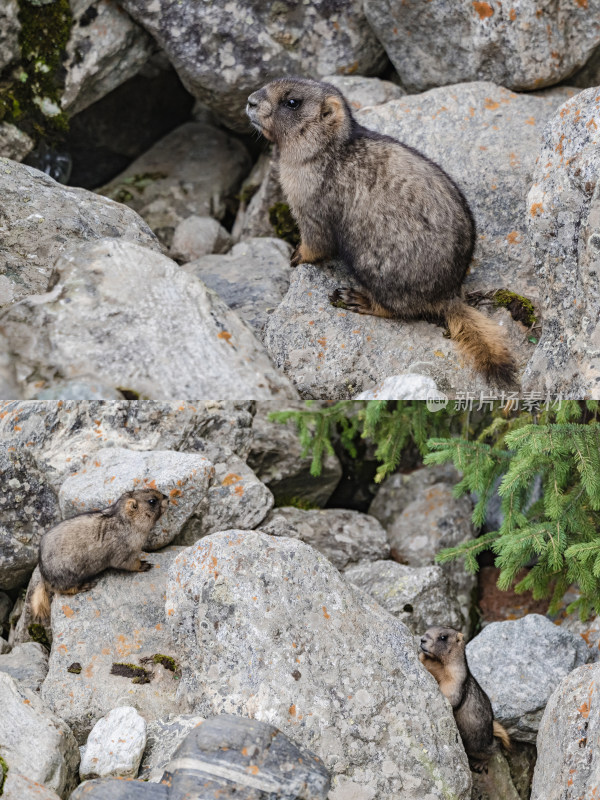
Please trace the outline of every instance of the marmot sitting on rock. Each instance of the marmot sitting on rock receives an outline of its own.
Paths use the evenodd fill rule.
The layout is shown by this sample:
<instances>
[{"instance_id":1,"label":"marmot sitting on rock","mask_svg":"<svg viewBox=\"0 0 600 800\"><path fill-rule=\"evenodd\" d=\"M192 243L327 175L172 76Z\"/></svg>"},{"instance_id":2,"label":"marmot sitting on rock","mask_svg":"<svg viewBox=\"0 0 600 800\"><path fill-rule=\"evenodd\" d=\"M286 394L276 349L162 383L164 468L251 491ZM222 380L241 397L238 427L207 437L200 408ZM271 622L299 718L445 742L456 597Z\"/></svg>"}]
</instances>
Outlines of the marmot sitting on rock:
<instances>
[{"instance_id":1,"label":"marmot sitting on rock","mask_svg":"<svg viewBox=\"0 0 600 800\"><path fill-rule=\"evenodd\" d=\"M462 300L461 289L475 246L475 224L465 197L451 178L436 164L411 147L358 125L343 94L329 84L299 78L284 78L272 82L249 96L246 111L253 125L278 148L279 180L301 231L301 242L292 263L314 263L339 255L363 288L338 288L330 300L358 313L406 319L446 320L452 338L488 378L506 384L514 381L515 365L498 326Z\"/></svg>"},{"instance_id":2,"label":"marmot sitting on rock","mask_svg":"<svg viewBox=\"0 0 600 800\"><path fill-rule=\"evenodd\" d=\"M481 772L486 768L488 760L496 748L495 737L499 739L506 749L510 749L510 740L508 734L501 724L493 720L493 713L490 699L470 672L465 653L465 643L463 634L451 628L445 627L432 627L421 637L419 658L426 668L436 679L442 692L452 706L456 723L471 767L474 771Z\"/></svg>"},{"instance_id":3,"label":"marmot sitting on rock","mask_svg":"<svg viewBox=\"0 0 600 800\"><path fill-rule=\"evenodd\" d=\"M34 617L47 620L50 616L50 593L74 594L89 589L94 585L90 580L109 567L134 572L142 572L153 568L150 563L139 558L149 533L168 505L168 498L160 492L152 489L125 492L113 505L103 510L85 513L63 521L44 533L40 542L39 565L42 581L36 588L32 596L32 610Z\"/></svg>"}]
</instances>

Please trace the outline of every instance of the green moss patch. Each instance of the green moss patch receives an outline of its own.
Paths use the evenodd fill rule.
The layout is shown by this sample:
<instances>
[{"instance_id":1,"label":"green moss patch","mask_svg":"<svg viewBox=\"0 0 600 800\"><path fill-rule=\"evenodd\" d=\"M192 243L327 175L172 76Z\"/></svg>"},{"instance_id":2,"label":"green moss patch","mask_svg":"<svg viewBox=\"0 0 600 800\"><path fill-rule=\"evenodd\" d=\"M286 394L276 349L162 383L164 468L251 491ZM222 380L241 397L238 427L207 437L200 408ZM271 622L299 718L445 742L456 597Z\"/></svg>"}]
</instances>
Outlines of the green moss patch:
<instances>
[{"instance_id":1,"label":"green moss patch","mask_svg":"<svg viewBox=\"0 0 600 800\"><path fill-rule=\"evenodd\" d=\"M300 497L288 496L284 496L278 497L275 504L275 507L294 507L303 510L312 510L321 508L319 505L312 502L306 498Z\"/></svg>"},{"instance_id":2,"label":"green moss patch","mask_svg":"<svg viewBox=\"0 0 600 800\"><path fill-rule=\"evenodd\" d=\"M297 225L292 215L289 207L286 203L278 202L269 208L269 221L273 228L276 236L286 241L294 247L300 243L300 233Z\"/></svg>"},{"instance_id":3,"label":"green moss patch","mask_svg":"<svg viewBox=\"0 0 600 800\"><path fill-rule=\"evenodd\" d=\"M534 326L538 320L532 302L523 296L507 290L499 290L493 294L492 300L495 307L504 307L508 309L514 319L522 323L528 327Z\"/></svg>"},{"instance_id":4,"label":"green moss patch","mask_svg":"<svg viewBox=\"0 0 600 800\"><path fill-rule=\"evenodd\" d=\"M68 128L68 118L61 109L60 104L66 74L63 65L72 25L72 14L68 0L57 0L45 5L35 5L27 0L19 0L19 19L21 26L19 37L21 59L19 64L0 88L0 120L13 123L37 140L45 139L51 142L60 141Z\"/></svg>"},{"instance_id":5,"label":"green moss patch","mask_svg":"<svg viewBox=\"0 0 600 800\"><path fill-rule=\"evenodd\" d=\"M32 641L39 643L50 651L51 645L46 630L43 625L36 623L31 623L28 627L28 633Z\"/></svg>"},{"instance_id":6,"label":"green moss patch","mask_svg":"<svg viewBox=\"0 0 600 800\"><path fill-rule=\"evenodd\" d=\"M7 777L9 768L5 760L0 756L0 796L2 796L5 782Z\"/></svg>"},{"instance_id":7,"label":"green moss patch","mask_svg":"<svg viewBox=\"0 0 600 800\"><path fill-rule=\"evenodd\" d=\"M119 662L114 662L112 666L110 674L131 678L133 684L144 684L150 682L152 675L150 671L139 665L131 663Z\"/></svg>"}]
</instances>

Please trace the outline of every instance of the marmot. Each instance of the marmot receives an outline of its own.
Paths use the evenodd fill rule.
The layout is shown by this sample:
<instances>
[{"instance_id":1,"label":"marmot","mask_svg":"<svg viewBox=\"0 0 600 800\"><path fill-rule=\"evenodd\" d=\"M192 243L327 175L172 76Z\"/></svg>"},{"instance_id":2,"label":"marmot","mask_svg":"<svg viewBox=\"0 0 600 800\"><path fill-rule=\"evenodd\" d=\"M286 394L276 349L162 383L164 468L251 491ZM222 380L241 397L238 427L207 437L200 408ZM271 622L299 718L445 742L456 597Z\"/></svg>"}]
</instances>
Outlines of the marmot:
<instances>
[{"instance_id":1,"label":"marmot","mask_svg":"<svg viewBox=\"0 0 600 800\"><path fill-rule=\"evenodd\" d=\"M44 533L40 542L39 555L39 567L42 579L32 595L32 610L34 617L47 620L50 616L50 593L74 594L89 589L94 585L90 580L109 567L134 572L142 572L153 568L150 563L140 559L141 551L153 526L166 509L168 502L166 496L157 490L147 489L126 492L112 505L104 510L84 513L63 521Z\"/></svg>"},{"instance_id":2,"label":"marmot","mask_svg":"<svg viewBox=\"0 0 600 800\"><path fill-rule=\"evenodd\" d=\"M472 257L476 236L474 219L463 193L443 169L413 148L364 127L356 121L344 96L330 84L299 78L284 78L273 81L249 96L246 112L254 127L276 145L280 183L300 228L301 240L291 264L314 263L339 255L363 289L338 288L329 299L359 313L406 319L446 320L451 337L488 378L506 384L514 382L515 364L498 326L463 301L461 287Z\"/></svg>"},{"instance_id":3,"label":"marmot","mask_svg":"<svg viewBox=\"0 0 600 800\"><path fill-rule=\"evenodd\" d=\"M485 769L488 760L496 748L495 737L499 739L506 749L510 749L510 741L507 731L494 719L490 699L470 672L466 657L464 635L449 627L432 627L421 637L419 658L430 673L435 677L443 694L449 701L453 709L455 719L471 768L475 771L479 772Z\"/></svg>"}]
</instances>

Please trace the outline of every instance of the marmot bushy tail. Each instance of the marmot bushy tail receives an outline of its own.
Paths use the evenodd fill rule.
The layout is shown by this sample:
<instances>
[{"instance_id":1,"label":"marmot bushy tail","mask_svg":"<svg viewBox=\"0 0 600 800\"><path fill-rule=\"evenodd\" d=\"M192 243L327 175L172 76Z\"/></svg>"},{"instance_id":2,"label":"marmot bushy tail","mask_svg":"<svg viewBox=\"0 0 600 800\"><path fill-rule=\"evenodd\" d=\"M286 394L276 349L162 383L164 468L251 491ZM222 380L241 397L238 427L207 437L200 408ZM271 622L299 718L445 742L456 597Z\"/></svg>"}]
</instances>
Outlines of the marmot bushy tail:
<instances>
[{"instance_id":1,"label":"marmot bushy tail","mask_svg":"<svg viewBox=\"0 0 600 800\"><path fill-rule=\"evenodd\" d=\"M41 581L34 591L31 602L34 616L39 619L50 619L50 595L55 593L74 594L92 587L94 578L109 567L132 572L142 572L151 569L152 565L140 558L141 552L154 525L166 509L169 500L160 492L153 489L125 492L112 506L100 511L84 513L63 521L44 533L40 542L39 563Z\"/></svg>"},{"instance_id":2,"label":"marmot bushy tail","mask_svg":"<svg viewBox=\"0 0 600 800\"><path fill-rule=\"evenodd\" d=\"M280 183L301 232L301 241L291 264L316 263L339 256L361 288L341 287L331 294L331 301L357 313L402 319L446 320L453 338L478 369L497 382L512 383L516 367L503 340L505 331L462 302L462 285L473 255L476 239L475 222L465 196L452 178L437 164L413 148L359 124L342 94L333 85L300 78L282 78L268 84L248 97L247 113L253 125L276 146Z\"/></svg>"},{"instance_id":3,"label":"marmot bushy tail","mask_svg":"<svg viewBox=\"0 0 600 800\"><path fill-rule=\"evenodd\" d=\"M448 302L443 312L451 337L463 353L470 358L476 369L482 372L491 380L504 385L508 385L514 381L515 373L515 362L504 342L498 333L498 326L477 310L469 306L463 301L458 298Z\"/></svg>"},{"instance_id":4,"label":"marmot bushy tail","mask_svg":"<svg viewBox=\"0 0 600 800\"><path fill-rule=\"evenodd\" d=\"M495 738L499 739L501 743L506 750L511 750L511 743L510 738L508 733L505 729L498 721L494 720L493 723L493 734Z\"/></svg>"}]
</instances>

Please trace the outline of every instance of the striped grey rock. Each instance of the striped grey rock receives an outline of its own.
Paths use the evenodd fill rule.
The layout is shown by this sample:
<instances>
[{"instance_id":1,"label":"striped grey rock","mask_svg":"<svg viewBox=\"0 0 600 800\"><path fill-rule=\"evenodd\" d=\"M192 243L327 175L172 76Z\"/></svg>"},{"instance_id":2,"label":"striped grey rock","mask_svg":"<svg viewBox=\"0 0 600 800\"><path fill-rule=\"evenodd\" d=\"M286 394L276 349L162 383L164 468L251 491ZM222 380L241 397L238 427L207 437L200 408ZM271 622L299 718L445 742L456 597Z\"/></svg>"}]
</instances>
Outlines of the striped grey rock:
<instances>
[{"instance_id":1,"label":"striped grey rock","mask_svg":"<svg viewBox=\"0 0 600 800\"><path fill-rule=\"evenodd\" d=\"M600 664L583 665L571 672L558 684L550 698L541 721L537 738L537 757L530 800L578 800L582 798L593 798L600 779L599 753L598 746L600 721L597 689L600 678Z\"/></svg>"},{"instance_id":2,"label":"striped grey rock","mask_svg":"<svg viewBox=\"0 0 600 800\"><path fill-rule=\"evenodd\" d=\"M260 800L267 797L277 800L326 800L330 782L328 773L318 758L308 751L300 749L275 727L256 720L230 715L220 715L202 723L189 732L177 749L165 772L160 786L133 781L92 781L79 787L70 800L179 800L193 797L205 800L224 800L232 796L239 800Z\"/></svg>"},{"instance_id":3,"label":"striped grey rock","mask_svg":"<svg viewBox=\"0 0 600 800\"><path fill-rule=\"evenodd\" d=\"M437 86L475 80L490 80L512 89L529 90L558 83L585 64L593 50L600 42L600 2L593 0L582 2L559 0L544 8L533 0L516 4L506 0L495 2L473 2L469 0L435 0L424 7L418 2L395 3L391 0L365 0L365 12L370 23L386 50L399 75L402 84L412 93Z\"/></svg>"},{"instance_id":4,"label":"striped grey rock","mask_svg":"<svg viewBox=\"0 0 600 800\"><path fill-rule=\"evenodd\" d=\"M372 517L354 510L344 509L312 509L306 510L286 506L276 508L260 526L261 531L272 536L283 536L297 539L313 547L321 553L338 569L343 569L358 562L383 560L388 557L390 550L386 533L382 526Z\"/></svg>"},{"instance_id":5,"label":"striped grey rock","mask_svg":"<svg viewBox=\"0 0 600 800\"><path fill-rule=\"evenodd\" d=\"M555 625L546 617L536 614L529 614L520 619L488 624L467 646L466 653L471 671L490 698L495 716L515 740L534 743L546 705L552 693L565 676L588 660L588 651L582 638Z\"/></svg>"},{"instance_id":6,"label":"striped grey rock","mask_svg":"<svg viewBox=\"0 0 600 800\"><path fill-rule=\"evenodd\" d=\"M144 752L139 775L141 780L153 782L159 782L175 751L187 736L195 727L204 722L204 718L193 714L179 714L152 721L147 727L147 744Z\"/></svg>"},{"instance_id":7,"label":"striped grey rock","mask_svg":"<svg viewBox=\"0 0 600 800\"><path fill-rule=\"evenodd\" d=\"M447 578L438 566L414 568L389 560L382 560L350 566L344 570L344 577L352 584L365 591L383 607L399 619L415 634L421 634L434 625L446 626L466 632L466 625L458 602L451 591Z\"/></svg>"},{"instance_id":8,"label":"striped grey rock","mask_svg":"<svg viewBox=\"0 0 600 800\"><path fill-rule=\"evenodd\" d=\"M70 726L79 744L84 744L93 725L118 705L132 705L149 722L182 711L176 695L179 682L176 675L159 664L145 664L151 678L148 683L133 683L133 678L111 673L113 663L140 664L141 659L159 654L179 659L167 628L163 601L168 569L178 550L172 547L152 554L150 559L154 568L146 573L126 573L112 570L105 573L91 590L72 596L54 595L51 615L53 643L50 655L48 675L42 687L42 697L45 703ZM74 664L81 665L81 673L67 671Z\"/></svg>"},{"instance_id":9,"label":"striped grey rock","mask_svg":"<svg viewBox=\"0 0 600 800\"><path fill-rule=\"evenodd\" d=\"M26 778L44 785L63 797L68 797L70 791L74 788L76 771L79 763L79 752L73 735L67 724L50 710L37 693L21 685L6 673L0 671L0 751L10 773L12 769Z\"/></svg>"},{"instance_id":10,"label":"striped grey rock","mask_svg":"<svg viewBox=\"0 0 600 800\"><path fill-rule=\"evenodd\" d=\"M125 204L139 213L167 247L171 246L175 229L181 221L192 215L222 219L242 180L251 168L251 161L244 144L221 129L207 122L187 122L169 133L129 165L126 170L97 191Z\"/></svg>"},{"instance_id":11,"label":"striped grey rock","mask_svg":"<svg viewBox=\"0 0 600 800\"><path fill-rule=\"evenodd\" d=\"M292 248L284 240L273 238L248 238L234 246L229 253L222 255L207 255L183 265L182 269L201 280L204 284L217 293L222 300L251 326L259 339L270 315L280 303L288 290L291 271L290 262Z\"/></svg>"},{"instance_id":12,"label":"striped grey rock","mask_svg":"<svg viewBox=\"0 0 600 800\"><path fill-rule=\"evenodd\" d=\"M247 130L244 108L248 95L277 75L300 74L315 78L336 73L378 74L386 63L382 47L367 23L359 0L342 0L333 5L327 0L315 0L311 3L271 6L242 0L234 5L187 3L159 0L150 7L145 0L120 0L121 4L156 40L176 69L187 90L214 110L231 126Z\"/></svg>"},{"instance_id":13,"label":"striped grey rock","mask_svg":"<svg viewBox=\"0 0 600 800\"><path fill-rule=\"evenodd\" d=\"M27 642L15 645L9 653L0 656L0 671L10 676L23 687L38 692L48 672L48 653L41 644L34 642Z\"/></svg>"},{"instance_id":14,"label":"striped grey rock","mask_svg":"<svg viewBox=\"0 0 600 800\"><path fill-rule=\"evenodd\" d=\"M187 274L174 262L157 252L123 241L106 239L71 251L56 264L59 282L52 292L11 310L4 320L5 330L21 380L21 390L26 397L58 380L92 376L108 385L147 399L172 401L183 397L197 400L224 396L232 400L266 399L275 394L294 398L295 392L287 379L275 370L262 346L245 323L197 279Z\"/></svg>"},{"instance_id":15,"label":"striped grey rock","mask_svg":"<svg viewBox=\"0 0 600 800\"><path fill-rule=\"evenodd\" d=\"M144 221L130 209L84 189L63 186L36 169L0 157L0 195L2 199L3 216L0 225L0 308L17 301L27 295L46 292L57 258L83 242L106 237L119 238L158 250L158 241Z\"/></svg>"},{"instance_id":16,"label":"striped grey rock","mask_svg":"<svg viewBox=\"0 0 600 800\"><path fill-rule=\"evenodd\" d=\"M310 546L286 537L276 538L256 531L231 531L210 535L180 554L171 566L165 610L182 659L182 678L179 692L202 717L229 712L274 724L298 745L314 752L334 773L330 798L367 797L390 800L403 796L404 800L440 799L466 800L470 795L471 780L464 752L459 743L453 716L434 680L420 665L412 635L405 626L374 602L355 592L323 556Z\"/></svg>"},{"instance_id":17,"label":"striped grey rock","mask_svg":"<svg viewBox=\"0 0 600 800\"><path fill-rule=\"evenodd\" d=\"M3 441L0 447L0 474L2 478L2 494L0 500L0 588L5 590L17 588L25 584L37 563L39 542L45 530L60 520L60 514L57 495L43 471L38 468L30 452L24 448L18 449ZM12 425L18 427L18 416L12 415Z\"/></svg>"},{"instance_id":18,"label":"striped grey rock","mask_svg":"<svg viewBox=\"0 0 600 800\"><path fill-rule=\"evenodd\" d=\"M97 454L79 471L64 482L58 495L64 520L85 511L104 509L116 502L124 492L142 488L155 488L169 497L169 508L157 522L148 536L144 549L156 550L172 542L207 495L213 464L201 455L160 450L146 451L136 451L116 447L105 449Z\"/></svg>"},{"instance_id":19,"label":"striped grey rock","mask_svg":"<svg viewBox=\"0 0 600 800\"><path fill-rule=\"evenodd\" d=\"M600 290L600 123L600 90L593 88L580 93L564 104L548 123L527 201L527 224L539 281L543 288L543 308L544 320L542 336L525 372L523 390L573 397L600 397L600 315L596 298Z\"/></svg>"},{"instance_id":20,"label":"striped grey rock","mask_svg":"<svg viewBox=\"0 0 600 800\"><path fill-rule=\"evenodd\" d=\"M95 724L88 737L82 756L79 772L82 781L98 777L118 777L133 778L137 776L139 767L146 744L146 722L132 706L121 706L113 709Z\"/></svg>"}]
</instances>

